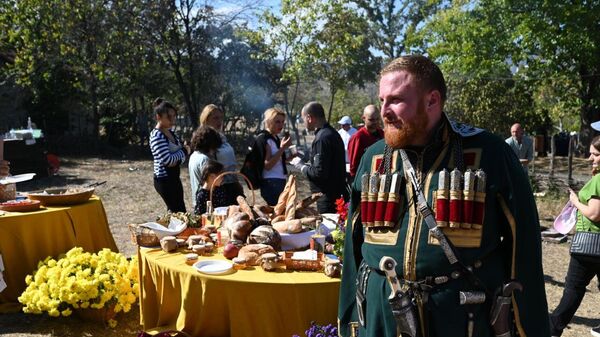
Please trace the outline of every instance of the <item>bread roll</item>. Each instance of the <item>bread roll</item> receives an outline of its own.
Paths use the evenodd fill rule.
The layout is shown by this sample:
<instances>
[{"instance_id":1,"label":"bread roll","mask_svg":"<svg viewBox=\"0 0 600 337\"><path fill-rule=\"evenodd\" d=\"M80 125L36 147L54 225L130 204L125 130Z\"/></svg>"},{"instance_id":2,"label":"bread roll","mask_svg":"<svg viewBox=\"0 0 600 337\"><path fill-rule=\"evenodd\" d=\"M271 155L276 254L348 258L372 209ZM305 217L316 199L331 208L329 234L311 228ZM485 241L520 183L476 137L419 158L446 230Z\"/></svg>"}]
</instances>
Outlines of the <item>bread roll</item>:
<instances>
[{"instance_id":1,"label":"bread roll","mask_svg":"<svg viewBox=\"0 0 600 337\"><path fill-rule=\"evenodd\" d=\"M264 244L251 244L245 246L241 248L237 256L243 258L247 261L247 265L256 266L260 264L261 260L261 256L266 253L277 253L272 246Z\"/></svg>"}]
</instances>

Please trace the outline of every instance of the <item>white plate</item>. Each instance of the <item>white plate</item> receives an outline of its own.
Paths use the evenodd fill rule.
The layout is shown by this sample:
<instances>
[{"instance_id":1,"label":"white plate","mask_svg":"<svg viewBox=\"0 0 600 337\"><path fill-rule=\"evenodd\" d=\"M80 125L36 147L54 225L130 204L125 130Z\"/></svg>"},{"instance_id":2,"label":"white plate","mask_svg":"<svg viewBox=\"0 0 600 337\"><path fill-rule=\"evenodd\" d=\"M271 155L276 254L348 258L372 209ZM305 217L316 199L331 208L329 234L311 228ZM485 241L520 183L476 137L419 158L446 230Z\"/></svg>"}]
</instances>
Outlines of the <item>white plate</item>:
<instances>
[{"instance_id":1,"label":"white plate","mask_svg":"<svg viewBox=\"0 0 600 337\"><path fill-rule=\"evenodd\" d=\"M192 266L201 273L217 275L218 274L224 274L232 270L232 263L222 260L205 260L197 262Z\"/></svg>"},{"instance_id":2,"label":"white plate","mask_svg":"<svg viewBox=\"0 0 600 337\"><path fill-rule=\"evenodd\" d=\"M35 173L24 173L26 174L22 174L13 176L9 176L2 179L0 179L0 184L5 184L16 183L31 180L37 174Z\"/></svg>"}]
</instances>

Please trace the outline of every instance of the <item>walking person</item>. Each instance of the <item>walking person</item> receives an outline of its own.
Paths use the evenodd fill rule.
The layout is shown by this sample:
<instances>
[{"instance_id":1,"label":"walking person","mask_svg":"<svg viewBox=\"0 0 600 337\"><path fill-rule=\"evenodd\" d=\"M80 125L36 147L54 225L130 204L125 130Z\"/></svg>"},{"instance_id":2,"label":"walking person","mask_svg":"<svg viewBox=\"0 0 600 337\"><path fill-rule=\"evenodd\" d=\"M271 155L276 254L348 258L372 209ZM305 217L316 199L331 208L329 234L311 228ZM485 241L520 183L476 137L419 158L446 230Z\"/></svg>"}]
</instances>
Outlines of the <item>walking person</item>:
<instances>
[{"instance_id":1,"label":"walking person","mask_svg":"<svg viewBox=\"0 0 600 337\"><path fill-rule=\"evenodd\" d=\"M153 156L154 178L154 187L165 203L170 212L186 212L184 200L182 184L180 178L180 165L185 161L186 157L190 152L190 148L179 139L172 129L175 125L177 110L173 104L161 98L157 98L153 103L153 107L157 123L150 135L150 148Z\"/></svg>"},{"instance_id":2,"label":"walking person","mask_svg":"<svg viewBox=\"0 0 600 337\"><path fill-rule=\"evenodd\" d=\"M552 336L560 336L575 314L586 292L586 288L594 277L600 277L600 176L596 169L600 164L600 136L596 136L592 141L589 149L590 155L589 160L592 164L592 177L577 194L569 187L569 200L577 209L576 233L572 243L569 265L562 297L558 305L550 316L550 327ZM600 325L590 330L593 336L600 337ZM585 240L578 240L585 237Z\"/></svg>"}]
</instances>

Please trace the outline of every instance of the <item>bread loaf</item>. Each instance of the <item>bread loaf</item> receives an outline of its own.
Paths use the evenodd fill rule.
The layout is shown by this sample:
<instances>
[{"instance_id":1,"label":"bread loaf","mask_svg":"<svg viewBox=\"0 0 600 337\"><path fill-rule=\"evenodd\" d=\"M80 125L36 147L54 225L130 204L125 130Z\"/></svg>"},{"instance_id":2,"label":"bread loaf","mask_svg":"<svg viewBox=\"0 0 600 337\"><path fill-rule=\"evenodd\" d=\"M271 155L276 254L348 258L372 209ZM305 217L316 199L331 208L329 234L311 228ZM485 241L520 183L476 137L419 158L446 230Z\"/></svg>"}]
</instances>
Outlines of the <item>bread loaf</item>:
<instances>
[{"instance_id":1,"label":"bread loaf","mask_svg":"<svg viewBox=\"0 0 600 337\"><path fill-rule=\"evenodd\" d=\"M246 241L247 237L250 232L252 228L252 224L251 221L247 220L241 220L230 224L227 228L230 230L231 234L231 238L237 240L244 242Z\"/></svg>"},{"instance_id":2,"label":"bread loaf","mask_svg":"<svg viewBox=\"0 0 600 337\"><path fill-rule=\"evenodd\" d=\"M227 217L230 217L234 215L235 214L240 212L239 206L237 205L232 205L228 207L227 212Z\"/></svg>"},{"instance_id":3,"label":"bread loaf","mask_svg":"<svg viewBox=\"0 0 600 337\"><path fill-rule=\"evenodd\" d=\"M261 256L266 253L277 253L272 246L264 244L251 244L245 246L241 248L237 256L243 258L247 261L247 265L256 266L260 264L261 260Z\"/></svg>"},{"instance_id":4,"label":"bread loaf","mask_svg":"<svg viewBox=\"0 0 600 337\"><path fill-rule=\"evenodd\" d=\"M283 191L280 195L278 199L277 205L274 208L274 215L277 216L285 213L287 202L288 196L293 185L294 191L295 189L295 177L294 175L290 175L287 181Z\"/></svg>"},{"instance_id":5,"label":"bread loaf","mask_svg":"<svg viewBox=\"0 0 600 337\"><path fill-rule=\"evenodd\" d=\"M250 220L254 221L256 217L255 213L252 208L253 207L250 207L246 200L243 196L237 196L236 200L238 203L241 211L249 216Z\"/></svg>"},{"instance_id":6,"label":"bread loaf","mask_svg":"<svg viewBox=\"0 0 600 337\"><path fill-rule=\"evenodd\" d=\"M275 250L279 251L281 248L281 237L278 231L274 229L271 225L263 225L254 229L249 235L247 241L248 244L266 244L272 246Z\"/></svg>"},{"instance_id":7,"label":"bread loaf","mask_svg":"<svg viewBox=\"0 0 600 337\"><path fill-rule=\"evenodd\" d=\"M228 228L234 223L243 220L249 220L249 216L245 213L241 212L239 212L230 216L226 219L223 221L222 226L224 226Z\"/></svg>"},{"instance_id":8,"label":"bread loaf","mask_svg":"<svg viewBox=\"0 0 600 337\"><path fill-rule=\"evenodd\" d=\"M273 227L280 233L292 234L301 232L302 230L302 223L300 219L295 219L291 220L281 221L273 224Z\"/></svg>"},{"instance_id":9,"label":"bread loaf","mask_svg":"<svg viewBox=\"0 0 600 337\"><path fill-rule=\"evenodd\" d=\"M296 206L295 208L296 200L296 186L294 181L287 198L285 209L285 216L286 220L292 220L296 218L295 214Z\"/></svg>"}]
</instances>

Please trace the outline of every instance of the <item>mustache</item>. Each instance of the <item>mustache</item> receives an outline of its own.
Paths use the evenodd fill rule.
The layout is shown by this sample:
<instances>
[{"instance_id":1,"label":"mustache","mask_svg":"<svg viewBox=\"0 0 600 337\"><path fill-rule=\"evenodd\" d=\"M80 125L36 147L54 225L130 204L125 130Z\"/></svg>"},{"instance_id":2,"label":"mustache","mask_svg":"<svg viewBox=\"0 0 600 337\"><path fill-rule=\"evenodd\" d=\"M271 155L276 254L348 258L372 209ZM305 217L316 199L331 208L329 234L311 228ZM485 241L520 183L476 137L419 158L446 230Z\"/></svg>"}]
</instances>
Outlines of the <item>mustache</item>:
<instances>
[{"instance_id":1,"label":"mustache","mask_svg":"<svg viewBox=\"0 0 600 337\"><path fill-rule=\"evenodd\" d=\"M405 124L403 120L399 119L394 119L384 118L383 120L384 124L393 124L398 122L402 122L400 123Z\"/></svg>"}]
</instances>

